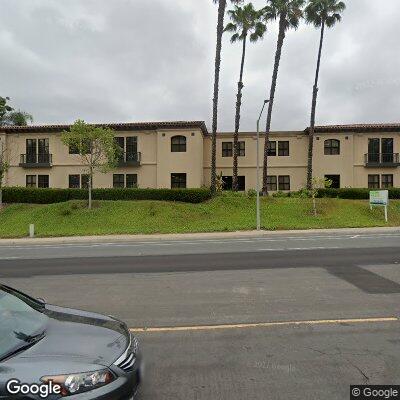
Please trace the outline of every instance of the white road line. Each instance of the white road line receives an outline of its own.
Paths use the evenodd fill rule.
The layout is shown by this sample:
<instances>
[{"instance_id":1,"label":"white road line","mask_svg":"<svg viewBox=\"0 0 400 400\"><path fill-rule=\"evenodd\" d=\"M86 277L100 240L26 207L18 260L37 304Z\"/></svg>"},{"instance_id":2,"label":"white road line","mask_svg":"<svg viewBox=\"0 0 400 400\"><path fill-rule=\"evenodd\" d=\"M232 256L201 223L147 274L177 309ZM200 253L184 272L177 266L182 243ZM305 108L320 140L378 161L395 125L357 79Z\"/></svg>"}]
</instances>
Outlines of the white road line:
<instances>
[{"instance_id":1,"label":"white road line","mask_svg":"<svg viewBox=\"0 0 400 400\"><path fill-rule=\"evenodd\" d=\"M192 241L185 241L181 240L173 241L152 241L116 243L111 242L107 243L94 243L82 244L76 243L54 244L32 244L27 246L23 245L0 245L0 249L21 249L25 250L44 249L80 248L107 247L132 247L153 246L190 245L213 244L222 245L220 244L241 243L261 243L274 242L299 241L337 240L356 239L367 239L400 238L400 234L377 234L375 235L363 235L323 236L313 236L307 237L297 236L293 236L278 238L226 239L203 239Z\"/></svg>"}]
</instances>

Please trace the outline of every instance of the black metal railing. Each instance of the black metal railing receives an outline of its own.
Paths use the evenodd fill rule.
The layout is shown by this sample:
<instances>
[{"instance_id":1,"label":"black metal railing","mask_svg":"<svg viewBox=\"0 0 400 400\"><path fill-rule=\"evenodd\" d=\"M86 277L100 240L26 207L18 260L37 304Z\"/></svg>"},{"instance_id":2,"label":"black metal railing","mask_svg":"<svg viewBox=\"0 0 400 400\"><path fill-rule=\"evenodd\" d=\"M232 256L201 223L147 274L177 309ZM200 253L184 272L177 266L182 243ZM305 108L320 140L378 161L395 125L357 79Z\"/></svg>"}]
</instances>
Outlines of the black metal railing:
<instances>
[{"instance_id":1,"label":"black metal railing","mask_svg":"<svg viewBox=\"0 0 400 400\"><path fill-rule=\"evenodd\" d=\"M124 153L123 153L119 156L118 161L119 165L140 165L141 161L141 153L139 152L134 153L126 152Z\"/></svg>"},{"instance_id":2,"label":"black metal railing","mask_svg":"<svg viewBox=\"0 0 400 400\"><path fill-rule=\"evenodd\" d=\"M391 166L395 166L399 164L400 162L399 153L368 153L364 155L365 161L365 165L383 166L387 165Z\"/></svg>"},{"instance_id":3,"label":"black metal railing","mask_svg":"<svg viewBox=\"0 0 400 400\"><path fill-rule=\"evenodd\" d=\"M46 166L50 166L52 163L52 154L46 153L41 153L37 154L21 154L20 159L20 164L23 165L42 166L40 165Z\"/></svg>"}]
</instances>

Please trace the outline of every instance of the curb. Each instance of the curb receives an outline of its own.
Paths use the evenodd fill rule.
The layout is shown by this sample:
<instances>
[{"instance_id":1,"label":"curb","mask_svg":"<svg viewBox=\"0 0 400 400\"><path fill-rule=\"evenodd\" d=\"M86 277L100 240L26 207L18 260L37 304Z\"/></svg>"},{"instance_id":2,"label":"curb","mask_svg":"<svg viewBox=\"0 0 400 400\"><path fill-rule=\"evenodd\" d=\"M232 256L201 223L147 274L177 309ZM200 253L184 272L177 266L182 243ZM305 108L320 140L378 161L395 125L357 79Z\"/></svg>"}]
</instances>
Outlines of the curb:
<instances>
[{"instance_id":1,"label":"curb","mask_svg":"<svg viewBox=\"0 0 400 400\"><path fill-rule=\"evenodd\" d=\"M160 234L138 235L118 235L96 236L83 236L61 237L39 238L27 238L5 239L0 239L0 246L5 245L52 244L85 243L100 243L123 242L148 241L156 240L159 241L165 240L206 239L240 238L253 237L284 236L291 235L318 234L365 234L400 233L400 227L378 227L374 228L357 228L325 229L295 230L271 231L247 231L225 232L194 233L174 234Z\"/></svg>"}]
</instances>

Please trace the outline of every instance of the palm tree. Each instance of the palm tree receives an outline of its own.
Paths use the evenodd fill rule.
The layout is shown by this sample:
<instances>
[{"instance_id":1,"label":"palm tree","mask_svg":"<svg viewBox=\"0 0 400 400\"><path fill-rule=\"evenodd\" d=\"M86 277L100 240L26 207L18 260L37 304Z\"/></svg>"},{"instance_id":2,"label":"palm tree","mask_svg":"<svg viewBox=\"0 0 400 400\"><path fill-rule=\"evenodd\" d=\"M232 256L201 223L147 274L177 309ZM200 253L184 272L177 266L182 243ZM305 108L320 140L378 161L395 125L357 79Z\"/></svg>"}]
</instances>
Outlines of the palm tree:
<instances>
[{"instance_id":1,"label":"palm tree","mask_svg":"<svg viewBox=\"0 0 400 400\"><path fill-rule=\"evenodd\" d=\"M278 75L279 67L284 40L287 32L290 28L297 29L303 14L302 8L306 0L268 0L268 4L264 9L264 17L266 21L275 20L279 20L279 30L272 79L270 91L269 103L266 126L266 132L264 150L263 181L263 194L268 194L267 183L268 149L269 143L269 136L271 125L273 107Z\"/></svg>"},{"instance_id":2,"label":"palm tree","mask_svg":"<svg viewBox=\"0 0 400 400\"><path fill-rule=\"evenodd\" d=\"M313 152L314 136L315 120L318 91L318 83L320 68L323 43L324 39L325 27L332 28L336 23L341 21L341 13L345 10L346 6L344 2L336 0L309 0L309 2L305 9L305 18L307 23L312 24L317 28L320 28L320 40L315 78L315 82L313 88L311 114L309 133L308 162L307 175L307 188L312 190L313 160Z\"/></svg>"},{"instance_id":3,"label":"palm tree","mask_svg":"<svg viewBox=\"0 0 400 400\"><path fill-rule=\"evenodd\" d=\"M214 3L219 5L218 10L217 37L216 50L215 63L214 86L213 107L212 130L212 146L211 169L211 190L215 193L216 185L216 140L218 120L218 111L219 89L219 83L221 60L222 43L222 39L224 28L224 22L227 0L213 0ZM237 4L241 3L244 0L231 0L232 3Z\"/></svg>"},{"instance_id":4,"label":"palm tree","mask_svg":"<svg viewBox=\"0 0 400 400\"><path fill-rule=\"evenodd\" d=\"M235 6L234 10L228 12L232 21L226 26L225 31L232 32L231 42L234 43L238 41L242 41L242 54L240 70L240 76L238 84L238 88L236 105L235 128L233 152L233 190L238 191L238 145L242 99L243 79L247 40L249 36L251 42L255 42L263 38L266 31L266 26L261 20L264 12L255 10L253 4L249 3L243 7Z\"/></svg>"}]
</instances>

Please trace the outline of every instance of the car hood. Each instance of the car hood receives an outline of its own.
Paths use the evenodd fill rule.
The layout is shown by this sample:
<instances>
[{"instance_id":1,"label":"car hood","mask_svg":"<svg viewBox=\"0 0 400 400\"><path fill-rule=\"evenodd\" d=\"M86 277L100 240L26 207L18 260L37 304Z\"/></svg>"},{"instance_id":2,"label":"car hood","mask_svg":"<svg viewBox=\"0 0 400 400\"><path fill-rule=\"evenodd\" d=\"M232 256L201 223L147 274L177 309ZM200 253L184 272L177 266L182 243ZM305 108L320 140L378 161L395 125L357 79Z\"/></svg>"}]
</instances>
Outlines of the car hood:
<instances>
[{"instance_id":1,"label":"car hood","mask_svg":"<svg viewBox=\"0 0 400 400\"><path fill-rule=\"evenodd\" d=\"M48 317L45 337L28 349L0 363L0 380L3 382L16 377L23 382L38 382L41 377L48 375L58 375L82 372L89 372L109 366L123 354L129 343L129 331L124 323L113 318L94 313L48 305L46 305L44 312Z\"/></svg>"}]
</instances>

